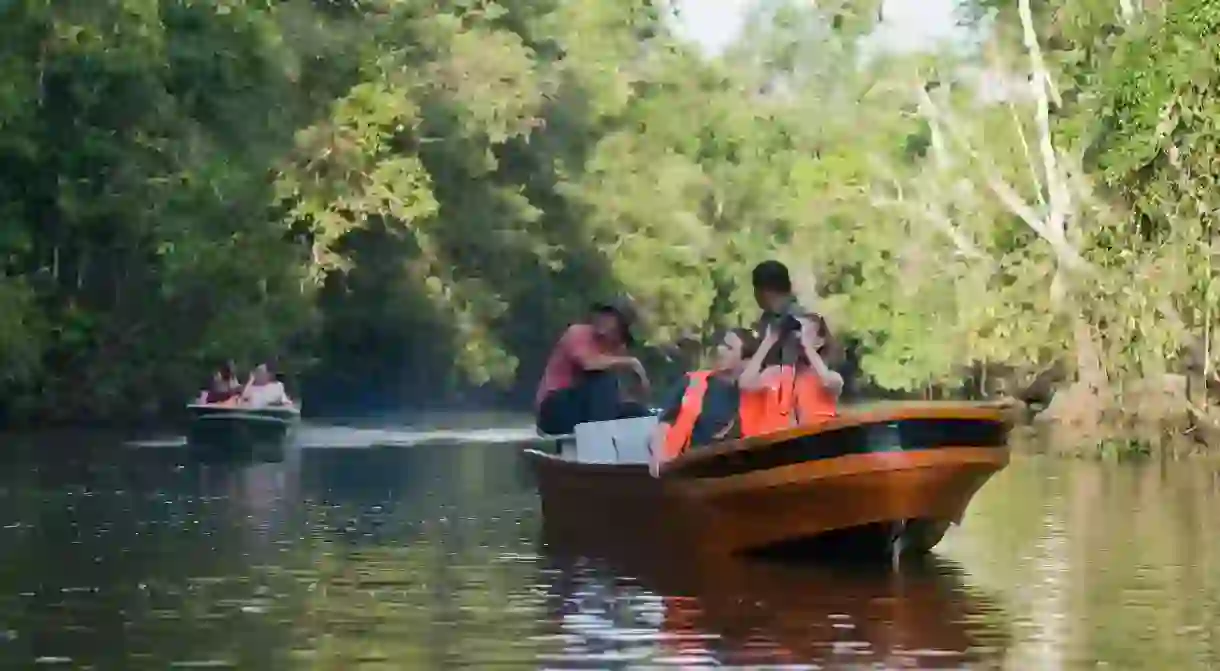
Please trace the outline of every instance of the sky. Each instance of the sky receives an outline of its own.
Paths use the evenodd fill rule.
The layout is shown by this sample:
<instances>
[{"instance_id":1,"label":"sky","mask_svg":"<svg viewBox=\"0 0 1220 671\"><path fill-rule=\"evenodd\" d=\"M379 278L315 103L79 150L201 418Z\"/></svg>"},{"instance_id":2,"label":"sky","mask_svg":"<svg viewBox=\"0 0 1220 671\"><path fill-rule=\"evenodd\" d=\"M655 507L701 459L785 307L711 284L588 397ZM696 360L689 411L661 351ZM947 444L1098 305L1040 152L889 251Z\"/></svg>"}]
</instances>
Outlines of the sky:
<instances>
[{"instance_id":1,"label":"sky","mask_svg":"<svg viewBox=\"0 0 1220 671\"><path fill-rule=\"evenodd\" d=\"M898 51L912 51L952 35L955 28L954 10L957 0L884 0L883 21L875 38L891 49ZM718 53L732 41L741 30L746 12L755 0L675 0L680 12L678 29L680 33L698 43L710 54Z\"/></svg>"}]
</instances>

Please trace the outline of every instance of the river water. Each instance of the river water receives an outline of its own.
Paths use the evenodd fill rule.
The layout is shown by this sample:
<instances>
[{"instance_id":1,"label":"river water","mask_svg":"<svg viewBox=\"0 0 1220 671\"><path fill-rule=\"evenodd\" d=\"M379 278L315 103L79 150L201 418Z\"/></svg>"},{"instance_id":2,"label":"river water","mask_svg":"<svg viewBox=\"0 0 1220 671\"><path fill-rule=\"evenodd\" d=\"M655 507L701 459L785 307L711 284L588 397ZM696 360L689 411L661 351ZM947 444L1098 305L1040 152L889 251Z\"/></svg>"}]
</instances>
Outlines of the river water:
<instances>
[{"instance_id":1,"label":"river water","mask_svg":"<svg viewBox=\"0 0 1220 671\"><path fill-rule=\"evenodd\" d=\"M200 463L179 440L126 442L91 434L0 439L0 668L148 669L572 669L740 667L824 668L1199 669L1220 667L1220 506L1217 469L1200 463L1135 466L1021 457L980 492L962 527L952 530L931 561L894 572L880 568L741 561L711 568L618 563L540 547L538 502L518 453L523 432L417 433L392 430L314 427L277 463Z\"/></svg>"}]
</instances>

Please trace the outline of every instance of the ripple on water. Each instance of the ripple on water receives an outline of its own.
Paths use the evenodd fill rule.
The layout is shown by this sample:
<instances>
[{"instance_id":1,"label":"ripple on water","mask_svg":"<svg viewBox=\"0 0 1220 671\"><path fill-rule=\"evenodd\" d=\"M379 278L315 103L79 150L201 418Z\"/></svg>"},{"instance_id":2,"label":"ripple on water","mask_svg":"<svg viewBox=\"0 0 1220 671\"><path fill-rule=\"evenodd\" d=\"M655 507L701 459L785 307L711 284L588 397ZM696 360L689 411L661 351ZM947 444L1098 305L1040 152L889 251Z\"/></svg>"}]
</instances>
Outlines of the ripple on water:
<instances>
[{"instance_id":1,"label":"ripple on water","mask_svg":"<svg viewBox=\"0 0 1220 671\"><path fill-rule=\"evenodd\" d=\"M502 443L407 450L305 450L279 464L199 464L180 446L65 455L63 445L28 452L0 472L0 667L131 668L613 668L717 666L759 668L1070 668L1078 665L1181 670L1220 667L1214 636L1220 593L1220 543L1209 533L1220 512L1212 473L1200 468L1160 471L1105 465L1019 460L981 492L962 527L951 532L941 559L896 573L852 567L794 566L743 562L675 564L667 558L616 558L538 546L538 505L511 444ZM375 434L322 433L318 442L357 445ZM426 435L374 437L426 444Z\"/></svg>"}]
</instances>

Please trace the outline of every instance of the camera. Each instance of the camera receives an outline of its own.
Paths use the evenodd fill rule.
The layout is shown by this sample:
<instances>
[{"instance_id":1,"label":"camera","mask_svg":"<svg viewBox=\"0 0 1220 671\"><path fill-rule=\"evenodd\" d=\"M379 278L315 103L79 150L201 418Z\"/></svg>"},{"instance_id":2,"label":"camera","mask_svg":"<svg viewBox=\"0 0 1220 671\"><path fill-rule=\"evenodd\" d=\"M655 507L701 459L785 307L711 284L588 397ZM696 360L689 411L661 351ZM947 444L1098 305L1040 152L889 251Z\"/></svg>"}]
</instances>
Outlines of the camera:
<instances>
[{"instance_id":1,"label":"camera","mask_svg":"<svg viewBox=\"0 0 1220 671\"><path fill-rule=\"evenodd\" d=\"M766 325L775 331L781 337L801 332L802 325L797 316L799 309L795 304L791 304L781 312L775 313L767 313L765 320Z\"/></svg>"},{"instance_id":2,"label":"camera","mask_svg":"<svg viewBox=\"0 0 1220 671\"><path fill-rule=\"evenodd\" d=\"M786 313L781 316L779 324L779 328L780 332L786 334L793 333L797 333L801 331L802 325L800 321L791 313Z\"/></svg>"}]
</instances>

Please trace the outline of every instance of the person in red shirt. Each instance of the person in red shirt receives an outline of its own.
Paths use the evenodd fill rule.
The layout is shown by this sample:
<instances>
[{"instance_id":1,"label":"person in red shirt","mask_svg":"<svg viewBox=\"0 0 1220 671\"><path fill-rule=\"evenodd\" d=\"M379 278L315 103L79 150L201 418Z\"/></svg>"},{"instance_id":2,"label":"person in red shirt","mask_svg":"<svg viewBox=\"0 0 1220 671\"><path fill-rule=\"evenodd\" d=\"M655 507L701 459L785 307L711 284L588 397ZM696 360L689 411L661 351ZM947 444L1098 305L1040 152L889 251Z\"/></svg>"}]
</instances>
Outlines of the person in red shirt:
<instances>
[{"instance_id":1,"label":"person in red shirt","mask_svg":"<svg viewBox=\"0 0 1220 671\"><path fill-rule=\"evenodd\" d=\"M649 415L649 409L641 402L624 400L619 384L619 373L626 371L634 375L646 395L649 384L645 370L637 358L629 355L627 349L635 342L631 330L635 314L626 304L600 303L593 307L590 317L584 322L570 325L560 338L549 356L535 399L536 423L540 432L550 435L572 434L575 424Z\"/></svg>"}]
</instances>

